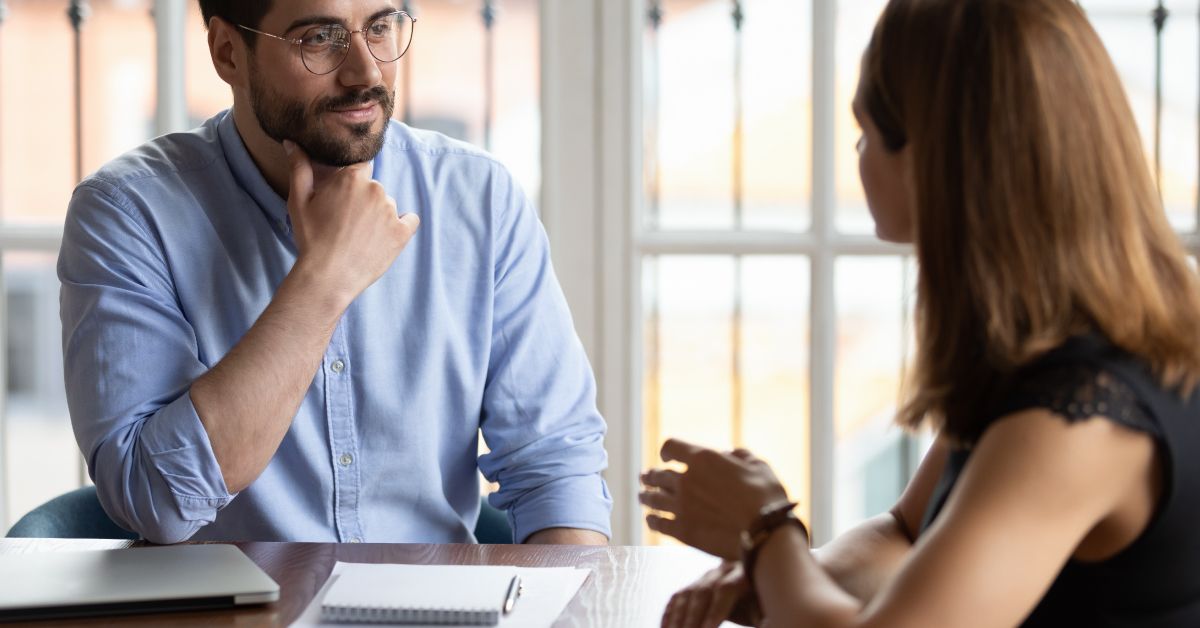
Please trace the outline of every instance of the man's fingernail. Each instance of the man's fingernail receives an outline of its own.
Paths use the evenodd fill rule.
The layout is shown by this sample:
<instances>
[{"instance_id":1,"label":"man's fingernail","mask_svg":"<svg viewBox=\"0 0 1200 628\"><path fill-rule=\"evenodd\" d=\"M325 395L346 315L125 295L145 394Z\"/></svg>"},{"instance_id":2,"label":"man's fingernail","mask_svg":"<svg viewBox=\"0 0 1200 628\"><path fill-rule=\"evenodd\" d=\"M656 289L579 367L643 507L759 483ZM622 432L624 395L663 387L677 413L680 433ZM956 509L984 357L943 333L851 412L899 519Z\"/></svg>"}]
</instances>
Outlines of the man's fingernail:
<instances>
[{"instance_id":1,"label":"man's fingernail","mask_svg":"<svg viewBox=\"0 0 1200 628\"><path fill-rule=\"evenodd\" d=\"M282 145L284 150L287 155L290 156L294 153L295 147L294 143L289 140L283 140Z\"/></svg>"}]
</instances>

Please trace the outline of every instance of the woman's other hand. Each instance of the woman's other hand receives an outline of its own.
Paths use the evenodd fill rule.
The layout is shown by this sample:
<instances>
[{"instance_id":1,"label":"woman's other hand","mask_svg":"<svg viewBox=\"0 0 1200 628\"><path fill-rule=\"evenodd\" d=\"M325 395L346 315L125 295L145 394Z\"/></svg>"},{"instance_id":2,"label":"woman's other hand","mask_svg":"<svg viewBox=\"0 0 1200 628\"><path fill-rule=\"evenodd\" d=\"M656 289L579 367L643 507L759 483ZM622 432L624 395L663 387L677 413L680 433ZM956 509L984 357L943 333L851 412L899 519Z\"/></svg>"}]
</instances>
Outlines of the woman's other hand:
<instances>
[{"instance_id":1,"label":"woman's other hand","mask_svg":"<svg viewBox=\"0 0 1200 628\"><path fill-rule=\"evenodd\" d=\"M727 619L745 625L755 625L761 619L756 599L743 573L740 563L726 560L721 565L706 573L694 583L674 594L668 603L662 619L662 628L689 627L715 628Z\"/></svg>"}]
</instances>

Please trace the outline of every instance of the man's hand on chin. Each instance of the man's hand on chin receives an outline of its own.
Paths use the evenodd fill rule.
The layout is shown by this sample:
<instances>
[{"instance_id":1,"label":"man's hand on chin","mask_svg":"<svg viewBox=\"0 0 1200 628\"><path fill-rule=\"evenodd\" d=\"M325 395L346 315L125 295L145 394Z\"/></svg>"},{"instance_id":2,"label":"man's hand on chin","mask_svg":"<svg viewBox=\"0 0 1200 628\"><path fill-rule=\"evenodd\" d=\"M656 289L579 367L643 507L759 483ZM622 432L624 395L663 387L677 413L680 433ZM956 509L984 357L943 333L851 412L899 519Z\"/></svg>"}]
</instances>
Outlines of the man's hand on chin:
<instances>
[{"instance_id":1,"label":"man's hand on chin","mask_svg":"<svg viewBox=\"0 0 1200 628\"><path fill-rule=\"evenodd\" d=\"M548 528L537 532L528 537L524 543L529 544L589 545L602 546L608 544L608 538L596 531L568 528Z\"/></svg>"}]
</instances>

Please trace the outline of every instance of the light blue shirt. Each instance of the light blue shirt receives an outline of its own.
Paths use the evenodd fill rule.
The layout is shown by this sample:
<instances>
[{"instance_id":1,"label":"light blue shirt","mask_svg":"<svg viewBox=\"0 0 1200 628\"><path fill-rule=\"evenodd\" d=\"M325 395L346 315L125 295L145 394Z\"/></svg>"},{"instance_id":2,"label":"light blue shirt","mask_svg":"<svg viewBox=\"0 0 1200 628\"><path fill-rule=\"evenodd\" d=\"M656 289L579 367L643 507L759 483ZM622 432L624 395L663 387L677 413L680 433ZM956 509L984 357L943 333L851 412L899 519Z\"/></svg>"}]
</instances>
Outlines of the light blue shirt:
<instances>
[{"instance_id":1,"label":"light blue shirt","mask_svg":"<svg viewBox=\"0 0 1200 628\"><path fill-rule=\"evenodd\" d=\"M611 499L601 473L606 468L605 423L596 410L594 378L552 269L546 236L529 201L499 162L465 144L393 122L372 170L402 212L418 213L422 227L388 272L344 312L291 428L265 471L243 492L230 495L189 393L190 384L224 358L260 316L297 258L285 201L265 182L226 111L194 131L158 138L110 163L78 186L70 203L59 262L66 387L74 431L105 509L116 522L156 543L202 540L386 542L470 542L479 507L479 472L501 487L489 503L507 511L517 541L548 527L580 528L610 534ZM478 429L491 451L478 457Z\"/></svg>"}]
</instances>

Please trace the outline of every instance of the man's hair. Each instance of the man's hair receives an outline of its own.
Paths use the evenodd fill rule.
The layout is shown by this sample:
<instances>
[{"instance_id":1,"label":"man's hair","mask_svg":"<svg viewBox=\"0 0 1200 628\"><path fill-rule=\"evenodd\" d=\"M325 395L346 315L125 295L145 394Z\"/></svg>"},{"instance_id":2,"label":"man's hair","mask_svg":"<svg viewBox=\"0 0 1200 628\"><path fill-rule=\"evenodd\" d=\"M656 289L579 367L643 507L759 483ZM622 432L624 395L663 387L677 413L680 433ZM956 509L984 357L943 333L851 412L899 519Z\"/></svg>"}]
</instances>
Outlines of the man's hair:
<instances>
[{"instance_id":1,"label":"man's hair","mask_svg":"<svg viewBox=\"0 0 1200 628\"><path fill-rule=\"evenodd\" d=\"M206 29L213 17L219 17L234 25L240 25L255 28L259 27L263 18L272 8L273 0L198 0ZM249 47L253 48L256 40L254 33L242 29L238 29Z\"/></svg>"}]
</instances>

